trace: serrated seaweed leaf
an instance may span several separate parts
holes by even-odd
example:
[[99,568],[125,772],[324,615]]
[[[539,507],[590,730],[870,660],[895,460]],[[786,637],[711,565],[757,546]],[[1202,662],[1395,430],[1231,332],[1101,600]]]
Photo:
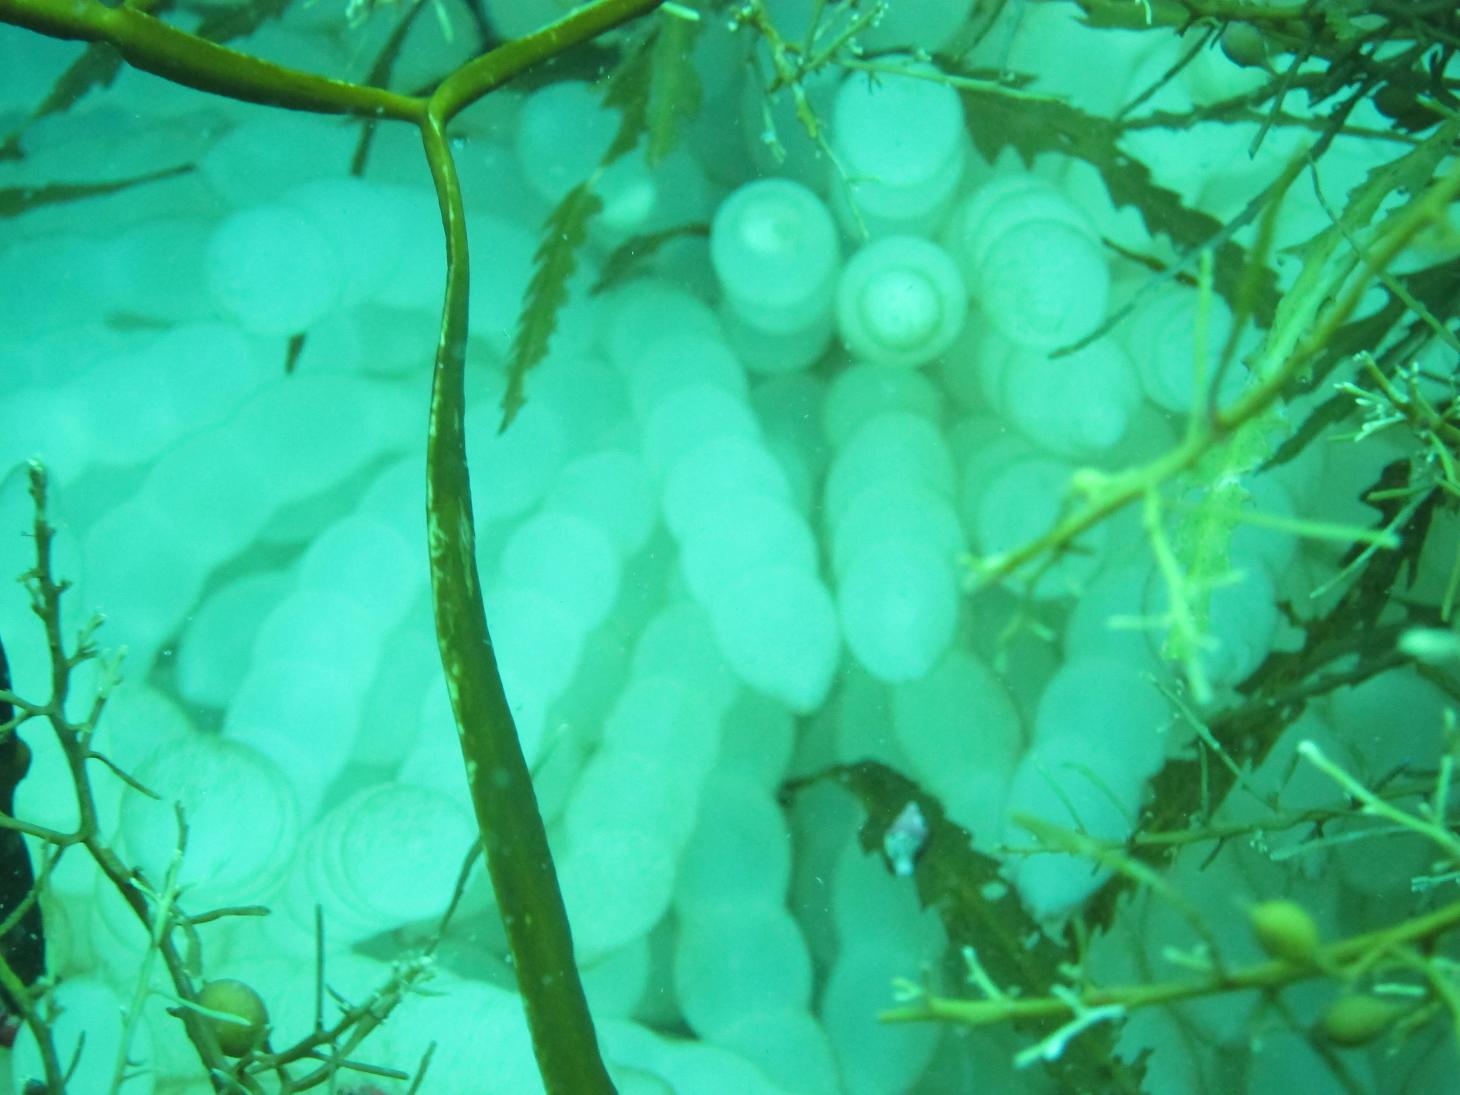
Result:
[[507,367],[507,384],[502,403],[503,415],[501,429],[505,430],[523,404],[526,373],[545,357],[556,325],[557,313],[567,299],[569,281],[576,269],[578,251],[586,241],[589,222],[604,206],[593,188],[596,177],[583,182],[569,191],[549,215],[545,224],[543,240],[536,253],[534,274],[530,282]]
[[1133,30],[1147,30],[1157,26],[1181,26],[1191,19],[1191,12],[1172,0],[1149,0],[1145,3],[1128,0],[1075,0],[1084,11],[1080,21],[1091,27]]
[[[1384,306],[1372,313],[1344,325],[1328,342],[1306,378],[1294,387],[1297,392],[1315,392],[1342,365],[1352,361],[1355,354],[1372,351],[1386,342],[1386,338],[1403,317],[1406,305],[1391,293]],[[1352,395],[1336,392],[1313,408],[1265,464],[1264,469],[1277,467],[1295,458],[1324,433],[1353,414],[1355,407]],[[1409,292],[1434,313],[1451,313],[1460,303],[1460,274],[1450,262],[1400,278]],[[1394,367],[1407,361],[1406,347],[1414,343],[1407,337],[1383,352],[1380,362],[1387,375],[1392,375]],[[1355,380],[1361,387],[1366,386],[1363,376]]]
[[[1418,195],[1432,177],[1460,130],[1460,120],[1453,120],[1438,128],[1434,134],[1396,159],[1369,170],[1363,182],[1350,191],[1348,204],[1335,222],[1294,251],[1302,265],[1296,280],[1284,293],[1271,322],[1269,333],[1255,356],[1252,368],[1259,380],[1292,371],[1293,361],[1310,366],[1317,355],[1313,348],[1312,332],[1326,312],[1332,316],[1331,303],[1347,290],[1352,273],[1372,258],[1355,254],[1351,243],[1367,231],[1386,199],[1400,190]],[[1412,215],[1412,202],[1385,216],[1378,230]]]
[[660,17],[651,52],[647,110],[647,161],[651,168],[661,164],[677,143],[685,125],[697,115],[701,104],[701,90],[699,80],[691,62],[692,49],[699,30],[699,21],[663,12]]
[[[68,110],[93,90],[110,87],[121,69],[123,58],[110,43],[93,42],[62,72],[45,98],[21,124],[19,129],[7,135],[0,143],[0,159],[18,159],[23,157],[22,138],[26,126],[38,119]],[[255,0],[255,2],[209,9],[193,32],[201,38],[220,43],[251,34],[266,22],[281,17],[293,0]],[[151,14],[159,16],[172,7],[171,3],[163,2],[146,6]]]
[[200,36],[219,43],[252,34],[268,21],[280,18],[289,8],[293,0],[253,0],[253,3],[211,7],[194,32]]
[[601,163],[604,167],[632,151],[647,134],[646,161],[656,167],[674,148],[685,124],[698,113],[701,99],[700,84],[690,59],[699,24],[696,20],[662,12],[651,33],[637,39],[627,47],[618,65],[603,80],[603,104],[622,113],[620,126]]
[[0,218],[13,217],[45,205],[78,201],[114,193],[139,185],[150,183],[177,176],[192,170],[190,164],[165,169],[130,178],[103,183],[85,184],[50,184],[43,186],[29,186],[0,188]]
[[602,262],[598,278],[590,290],[591,295],[598,295],[638,275],[642,266],[650,260],[661,247],[675,240],[695,237],[708,238],[709,226],[701,223],[676,226],[661,231],[633,236],[614,248]]
[[[1121,127],[1117,122],[1087,113],[1059,99],[1035,95],[1011,95],[1003,88],[964,87],[961,91],[971,123],[971,134],[982,155],[991,162],[1005,148],[1013,148],[1026,165],[1032,165],[1038,153],[1055,152],[1082,160],[1100,171],[1115,207],[1133,206],[1152,236],[1164,235],[1188,253],[1222,239],[1214,251],[1214,287],[1229,304],[1237,299],[1249,260],[1243,248],[1225,237],[1228,226],[1210,215],[1187,207],[1177,193],[1158,184],[1145,164],[1120,148]],[[1264,268],[1257,282],[1253,313],[1263,325],[1270,321],[1277,297],[1275,274]]]
[[[1381,513],[1372,529],[1389,531],[1401,538],[1398,550],[1375,552],[1356,544],[1342,564],[1355,570],[1339,602],[1324,616],[1302,623],[1306,638],[1299,652],[1274,651],[1238,689],[1249,701],[1212,719],[1207,728],[1214,743],[1238,766],[1255,767],[1311,700],[1343,684],[1356,684],[1400,662],[1397,630],[1381,621],[1381,614],[1396,602],[1395,592],[1405,567],[1413,571],[1441,492],[1431,485],[1422,496],[1414,493],[1412,460],[1405,458],[1385,466],[1373,490],[1361,496]],[[1460,130],[1460,121],[1452,121],[1397,159],[1374,168],[1353,191],[1339,220],[1297,250],[1304,264],[1292,287],[1285,293],[1272,328],[1258,355],[1258,376],[1283,375],[1293,361],[1321,361],[1322,354],[1308,351],[1312,330],[1338,297],[1359,292],[1349,277],[1361,260],[1343,248],[1366,232],[1387,197],[1399,189],[1419,195]],[[1221,803],[1235,780],[1230,765],[1210,763],[1204,750],[1195,759],[1173,758],[1155,776],[1139,832],[1169,832],[1202,822],[1206,804]],[[1086,907],[1091,923],[1108,923],[1127,882],[1116,877]],[[1174,849],[1172,845],[1146,845],[1135,849],[1137,857],[1155,866],[1165,865]],[[1409,624],[1441,626],[1439,609],[1411,606]],[[1416,208],[1413,203],[1388,214],[1379,224],[1378,234]]]
[[[410,0],[387,37],[371,66],[366,79],[367,84],[379,87],[391,87],[391,78],[408,36],[421,12],[425,10],[425,0]],[[361,177],[365,174],[374,140],[379,128],[380,119],[366,119],[362,125],[350,169],[352,176]]]
[[20,159],[24,157],[22,139],[26,126],[40,118],[67,110],[94,88],[104,88],[111,84],[120,70],[122,62],[120,55],[107,43],[92,43],[61,73],[48,93],[16,130],[7,135],[0,145],[0,159]]
[[[1049,937],[1029,918],[1014,890],[1004,881],[998,861],[973,849],[969,832],[948,818],[939,800],[890,767],[871,760],[834,766],[784,785],[785,798],[814,783],[830,780],[857,797],[867,815],[858,837],[866,852],[882,855],[888,829],[911,801],[918,803],[929,834],[913,865],[913,879],[921,905],[937,912],[947,935],[951,954],[958,957],[966,946],[974,949],[983,968],[1003,991],[1044,996],[1052,986],[1069,983],[1062,966],[1078,962],[1072,948]],[[1101,1024],[1072,1039],[1061,1058],[1045,1063],[1063,1091],[1139,1093],[1144,1068],[1114,1055],[1119,1027]],[[1018,1024],[1021,1030],[1039,1039],[1061,1024],[1056,1020],[1032,1020]]]
[[[1236,687],[1245,701],[1216,714],[1206,726],[1212,738],[1241,771],[1258,767],[1281,736],[1311,702],[1345,685],[1357,685],[1408,660],[1399,648],[1399,636],[1408,628],[1442,626],[1438,607],[1407,605],[1403,619],[1380,620],[1395,604],[1394,594],[1405,568],[1415,566],[1441,493],[1433,489],[1394,530],[1402,542],[1398,550],[1372,553],[1338,602],[1324,615],[1302,622],[1303,644],[1297,651],[1274,650],[1251,676]],[[1203,805],[1221,803],[1237,778],[1229,766],[1207,761],[1204,755],[1170,758],[1153,780],[1137,830],[1142,833],[1169,833],[1204,824]],[[1408,502],[1411,463],[1405,458],[1386,465],[1364,497],[1380,494],[1379,500],[1368,502],[1381,512],[1371,528],[1387,528]],[[1117,903],[1130,884],[1125,876],[1116,875],[1087,904],[1084,917],[1092,925],[1108,925],[1115,917]],[[1178,842],[1139,843],[1128,850],[1134,858],[1159,869],[1169,865],[1180,846]]]
[[31,118],[38,118],[65,111],[92,89],[109,87],[122,67],[122,57],[107,43],[91,43],[61,74],[44,100],[35,109]]
[[651,92],[654,36],[642,34],[627,45],[619,62],[603,79],[603,105],[620,112],[621,119],[619,128],[603,157],[603,165],[610,164],[633,150],[648,128],[649,101]]

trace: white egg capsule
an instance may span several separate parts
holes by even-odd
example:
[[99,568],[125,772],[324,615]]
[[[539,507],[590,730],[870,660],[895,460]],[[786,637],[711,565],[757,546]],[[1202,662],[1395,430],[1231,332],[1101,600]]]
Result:
[[1109,450],[1125,436],[1141,399],[1141,391],[1133,363],[1123,348],[1111,339],[1100,339],[1067,356],[1054,358],[1038,351],[1016,350],[1006,359],[999,380],[997,407],[1007,420],[1041,448],[1064,457],[1089,457]]
[[917,367],[935,358],[953,343],[963,326],[968,307],[966,286],[949,254],[928,240],[911,236],[887,236],[862,247],[845,266],[837,291],[837,323],[842,340],[854,357],[877,364]]
[[909,75],[881,73],[875,81],[860,74],[849,75],[839,87],[832,111],[831,138],[836,157],[831,194],[833,205],[844,225],[857,234],[868,233],[875,237],[898,232],[926,233],[935,230],[950,206],[966,166],[970,146],[962,103],[956,91],[943,83],[920,77],[915,66],[909,66]]
[[1093,240],[1098,240],[1098,233],[1086,212],[1046,179],[1027,173],[1014,173],[998,176],[980,185],[959,201],[940,236],[943,243],[970,284],[974,284],[990,250],[1005,231],[1031,220],[1054,221],[1068,225]]
[[[1238,360],[1221,369],[1223,351],[1234,321],[1229,306],[1215,295],[1203,305],[1196,290],[1180,285],[1168,285],[1138,297],[1121,334],[1136,365],[1147,397],[1163,409],[1179,413],[1190,412],[1199,392],[1212,382],[1212,371],[1220,369],[1215,379],[1215,403],[1226,407],[1241,394],[1248,373]],[[1205,342],[1198,346],[1197,331],[1205,330]]]
[[1109,267],[1098,236],[1086,213],[1055,187],[1039,177],[1022,173],[1000,176],[981,186],[959,204],[942,236],[944,242],[989,321],[1010,341],[1033,349],[1050,349],[1074,342],[1093,332],[1106,315],[1110,291]]
[[717,209],[710,233],[710,258],[728,306],[750,325],[765,332],[790,333],[819,322],[830,312],[839,259],[836,231],[831,215],[817,195],[799,183],[780,177],[751,182],[738,188]]
[[1109,266],[1099,244],[1075,226],[1062,220],[1024,220],[1002,232],[987,250],[972,288],[977,301],[993,323],[1007,339],[1029,348],[1049,350],[1075,342],[1093,333],[1106,316],[1110,291]]

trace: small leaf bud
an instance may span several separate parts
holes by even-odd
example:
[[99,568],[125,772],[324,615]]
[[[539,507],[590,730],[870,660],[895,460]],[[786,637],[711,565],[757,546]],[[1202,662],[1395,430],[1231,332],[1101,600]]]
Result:
[[1310,964],[1320,944],[1320,937],[1316,923],[1306,909],[1292,901],[1280,899],[1259,903],[1250,909],[1249,916],[1254,935],[1259,945],[1270,957],[1279,958],[1297,964]]
[[1382,1034],[1409,1008],[1399,1001],[1362,993],[1354,993],[1339,997],[1328,1009],[1320,1020],[1318,1029],[1323,1038],[1337,1046],[1355,1047],[1367,1044]]
[[1232,63],[1241,67],[1268,68],[1268,47],[1266,39],[1260,30],[1251,24],[1244,22],[1230,22],[1223,30],[1219,40],[1220,48]]
[[231,1057],[240,1057],[259,1048],[267,1035],[268,1019],[267,1008],[257,992],[245,983],[234,979],[220,979],[206,983],[198,994],[197,1003],[208,1010],[238,1016],[240,1021],[231,1021],[209,1016],[204,1017],[212,1028],[223,1053]]

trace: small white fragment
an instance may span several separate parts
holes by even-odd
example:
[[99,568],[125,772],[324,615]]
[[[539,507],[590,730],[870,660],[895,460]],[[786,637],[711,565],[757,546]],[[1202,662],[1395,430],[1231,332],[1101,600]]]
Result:
[[1406,631],[1401,635],[1399,642],[1400,651],[1419,662],[1431,665],[1441,665],[1447,662],[1460,660],[1460,635],[1449,629],[1414,628]]
[[908,877],[912,875],[915,861],[927,841],[929,830],[926,820],[916,801],[909,801],[889,827],[884,837],[883,848],[895,875],[899,877]]

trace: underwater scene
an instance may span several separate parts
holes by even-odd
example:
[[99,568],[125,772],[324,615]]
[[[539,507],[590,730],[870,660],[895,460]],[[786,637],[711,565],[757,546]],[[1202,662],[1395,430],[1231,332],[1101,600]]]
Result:
[[1460,401],[1460,11],[1448,0],[46,0],[0,2],[0,1095],[1065,1095],[1447,1095],[1460,1090],[1460,728]]

